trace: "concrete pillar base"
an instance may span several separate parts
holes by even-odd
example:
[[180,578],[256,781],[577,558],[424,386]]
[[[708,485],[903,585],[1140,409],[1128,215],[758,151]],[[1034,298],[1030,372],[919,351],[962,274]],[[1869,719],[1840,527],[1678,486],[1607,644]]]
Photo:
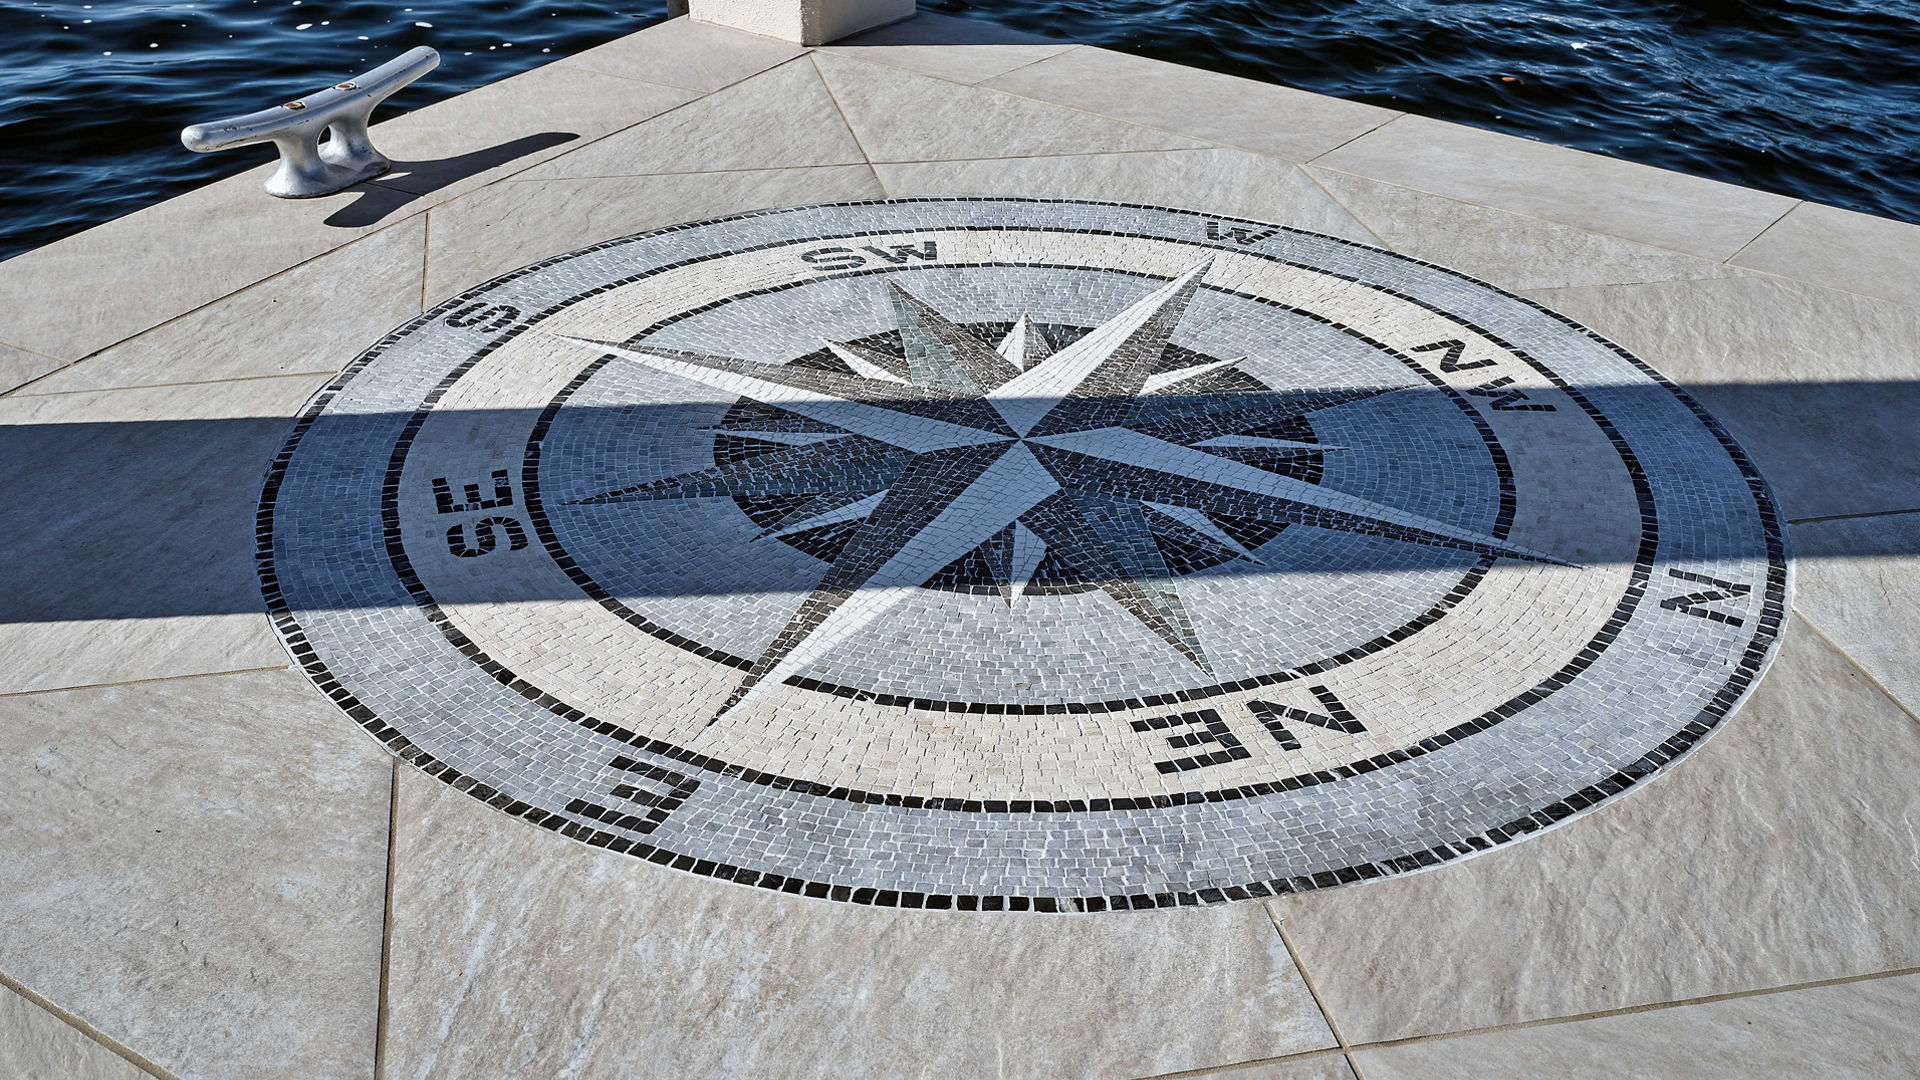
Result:
[[804,45],[819,45],[863,30],[911,17],[916,11],[915,0],[688,0],[691,18]]

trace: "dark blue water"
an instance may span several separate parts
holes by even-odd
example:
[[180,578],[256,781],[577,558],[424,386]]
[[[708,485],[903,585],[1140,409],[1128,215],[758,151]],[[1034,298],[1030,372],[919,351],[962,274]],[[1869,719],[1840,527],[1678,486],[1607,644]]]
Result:
[[[1920,223],[1920,0],[1800,0],[1760,3],[1605,0],[1580,4],[1417,0],[1007,0],[1003,3],[921,0],[923,8],[1408,110]],[[267,156],[189,154],[176,141],[181,126],[310,91],[422,43],[442,51],[443,67],[390,101],[394,111],[416,108],[638,29],[664,16],[664,1],[412,0],[411,5],[349,0],[252,0],[44,2],[0,1],[0,257],[13,255],[247,167]]]

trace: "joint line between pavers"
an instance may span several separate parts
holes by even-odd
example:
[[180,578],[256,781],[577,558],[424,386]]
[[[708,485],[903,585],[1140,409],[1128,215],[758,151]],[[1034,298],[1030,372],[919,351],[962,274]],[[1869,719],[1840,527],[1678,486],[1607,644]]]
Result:
[[4,973],[0,973],[0,985],[24,998],[94,1042],[159,1080],[181,1080],[175,1074],[103,1033],[81,1018],[33,991]]
[[[1412,114],[1400,111],[1382,122],[1356,134],[1336,145],[1306,160],[1299,163],[1303,166],[1316,163],[1321,159],[1333,153],[1358,140],[1383,129],[1393,123],[1401,120]],[[1328,171],[1339,172],[1343,170],[1329,169]],[[1375,181],[1384,183],[1386,181]]]
[[74,389],[20,394],[14,395],[19,398],[63,396],[193,386],[205,386],[285,379],[325,377],[338,374],[338,367],[323,370],[250,376],[238,376],[226,379],[194,380],[125,385],[82,387]]
[[428,310],[430,253],[430,233],[433,210],[438,208],[429,208],[423,215],[422,230],[421,269],[420,310],[423,314]]
[[1498,1025],[1355,1044],[1350,1047],[1350,1052],[1378,1049],[1616,1017],[1743,999],[1920,974],[1920,967],[1908,967],[1837,978],[1637,1005],[1564,1016],[1549,1017]]
[[[0,699],[35,696],[84,690],[113,688],[196,679],[217,678],[288,670],[290,665],[284,665],[195,673],[111,682],[72,685],[40,689],[0,693]],[[265,618],[265,611],[256,613]]]
[[386,868],[374,1052],[373,1080],[385,1080],[385,1049],[389,1018],[389,978],[391,955],[397,839],[398,808],[399,804],[401,759],[395,757],[392,761]]
[[580,181],[716,175],[725,175],[867,167],[879,165],[933,165],[1004,161],[1049,160],[1101,156],[1202,154],[1214,152],[1220,147],[1195,147],[1179,149],[1084,151],[1062,154],[991,156],[968,158],[905,159],[873,161],[866,160],[816,164],[708,170],[692,170],[634,173],[600,174],[584,176],[550,177],[505,180],[501,183],[554,184]]
[[1211,1080],[1215,1078],[1225,1078],[1274,1065],[1289,1065],[1303,1063],[1326,1057],[1345,1056],[1340,1048],[1334,1047],[1266,1058],[1254,1059],[1225,1065],[1211,1066],[1134,1078],[1134,1080]]
[[1727,265],[1734,265],[1733,260],[1737,258],[1796,209],[1805,204],[1805,200],[1795,200],[1785,211],[1757,233],[1739,249],[1722,261]]
[[[1225,143],[1216,140],[1163,128],[1133,120],[1058,102],[1013,92],[1001,87],[989,85],[992,79],[979,83],[965,83],[923,72],[897,68],[872,60],[850,56],[844,53],[830,53],[837,57],[852,62],[904,71],[916,77],[957,87],[986,91],[1017,100],[1030,102],[1052,108],[1097,118],[1111,122],[1171,136],[1203,144],[1199,147],[1170,147],[1155,151],[1135,151],[1140,152],[1182,152],[1206,149],[1229,149],[1284,161],[1294,161],[1282,156]],[[1033,155],[1040,157],[1060,157],[1083,156],[1078,154],[1056,154],[1052,155]],[[961,161],[970,160],[1002,160],[994,158],[978,158],[974,159],[944,159]],[[831,82],[822,74],[823,81],[827,82],[831,94]],[[1048,57],[1034,63],[1042,63],[1055,57]],[[881,162],[889,165],[902,162]]]
[[1324,1019],[1338,1047],[1344,1052],[1348,1044],[1337,1023],[1327,1006],[1284,926],[1281,917],[1268,904],[1263,906],[1291,961]]
[[1851,520],[1869,519],[1909,514],[1920,513],[1920,508],[1904,508],[1849,514],[1839,514],[1788,520],[1788,525],[1801,525]]
[[[1014,73],[1069,54],[1075,51],[1092,48],[1082,43],[1058,43],[1066,46],[1059,51],[1018,65],[975,82],[970,83],[929,73],[917,68],[889,62],[883,58],[866,56],[853,52],[841,51],[845,49],[884,48],[890,46],[836,46],[832,42],[822,46],[812,47],[809,51],[824,52],[845,59],[963,86],[995,90],[1002,93],[1006,91],[984,86],[985,82],[1005,77]],[[937,48],[942,46],[923,46]],[[964,48],[965,46],[946,46]]]
[[[864,162],[872,169],[873,160],[858,132],[833,89],[832,82],[820,68],[814,50],[809,50],[806,57],[835,107],[836,111],[860,153]],[[882,191],[885,192],[885,185],[881,183]],[[876,171],[876,182],[879,182]]]
[[1868,670],[1869,669],[1813,622],[1807,613],[1796,608],[1794,614],[1808,629],[1845,658],[1868,683],[1879,691],[1903,713],[1916,723],[1920,723],[1920,713],[1911,707]]
[[1379,232],[1373,229],[1366,219],[1351,207],[1346,204],[1331,190],[1322,183],[1319,178],[1302,166],[1296,164],[1295,169],[1337,206],[1343,210],[1372,237],[1382,247],[1391,250],[1397,250]]
[[[1580,232],[1595,236],[1607,238],[1697,260],[1708,265],[1726,266],[1730,264],[1715,261],[1711,256],[1666,246],[1643,239],[1625,236],[1565,221],[1540,216],[1454,194],[1443,193],[1384,179],[1353,171],[1316,164],[1317,158],[1312,161],[1300,163],[1303,169],[1317,169],[1332,173],[1348,176],[1389,187],[1489,210]],[[1607,161],[1632,165],[1637,163],[1598,154],[1590,154]],[[1733,266],[1729,268],[1745,273],[1760,274],[1764,272],[1741,266]],[[1549,143],[1539,144],[1559,149],[1572,150],[1577,153],[1591,153]],[[1597,287],[1611,287],[1615,285],[1638,284],[1635,282],[1608,283]],[[1693,174],[1677,173],[1691,179],[1707,180],[1707,178],[1693,176]],[[1512,136],[1499,132],[1490,133],[1517,140],[1519,136]],[[1740,189],[1757,191],[1760,189],[1742,188]],[[1740,187],[1728,183],[1728,187]],[[1653,166],[1644,166],[1648,168],[1658,168]],[[1711,181],[1717,183],[1725,183],[1720,181]],[[1673,170],[1659,170],[1669,172]],[[1760,194],[1772,194],[1766,192]]]

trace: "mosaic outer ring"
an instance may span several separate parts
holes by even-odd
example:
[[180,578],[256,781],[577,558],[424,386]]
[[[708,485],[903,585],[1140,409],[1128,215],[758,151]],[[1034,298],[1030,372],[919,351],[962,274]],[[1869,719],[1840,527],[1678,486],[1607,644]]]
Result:
[[[1791,577],[1780,518],[1764,482],[1742,450],[1698,403],[1625,350],[1542,306],[1451,270],[1344,240],[1243,219],[1128,204],[994,199],[940,199],[840,204],[766,211],[682,225],[599,244],[510,273],[439,306],[387,336],[313,398],[268,472],[259,507],[257,565],[270,616],[290,653],[321,689],[357,722],[404,759],[488,804],[584,842],[688,871],[756,887],[864,904],[936,909],[1042,911],[1104,911],[1207,904],[1331,886],[1417,870],[1487,850],[1566,821],[1663,773],[1707,736],[1744,701],[1774,655],[1788,603]],[[1764,554],[1764,580],[1754,582],[1753,632],[1730,678],[1694,716],[1674,723],[1665,739],[1612,773],[1502,822],[1440,842],[1309,867],[1279,876],[1209,880],[1197,874],[1099,889],[900,889],[857,873],[812,875],[710,859],[598,821],[573,810],[542,806],[497,777],[485,777],[454,755],[436,754],[410,734],[409,720],[368,704],[355,672],[338,673],[316,643],[315,624],[324,622],[302,566],[287,566],[289,537],[312,523],[289,518],[283,496],[302,447],[342,394],[399,343],[519,280],[584,257],[695,230],[764,224],[788,215],[842,211],[881,216],[920,208],[1020,213],[1151,214],[1227,228],[1231,236],[1210,246],[1257,256],[1232,236],[1241,228],[1275,238],[1352,251],[1439,275],[1523,308],[1608,351],[1687,411],[1737,469],[1752,505]],[[475,653],[487,679],[583,731],[624,744],[647,768],[677,776],[742,782],[793,799],[818,799],[927,814],[1060,820],[1079,815],[1130,820],[1180,807],[1233,808],[1403,765],[1426,753],[1443,751],[1544,699],[1531,693],[1416,745],[1282,783],[1206,788],[1131,798],[1044,801],[923,798],[839,787],[743,768],[597,720],[524,681],[506,667]],[[382,596],[343,598],[414,609],[431,623],[437,617],[431,596],[415,581]],[[383,506],[391,504],[405,450],[397,449],[381,465]],[[399,567],[405,565],[404,547],[389,519],[378,542]],[[433,402],[430,394],[423,410],[407,420],[398,446],[417,432]],[[1581,389],[1540,368],[1557,387],[1578,400]],[[460,633],[442,619],[437,631],[456,644]],[[337,621],[319,628],[321,638],[341,632]],[[1604,413],[1583,405],[1604,427]],[[1473,327],[1504,346],[1497,333]]]

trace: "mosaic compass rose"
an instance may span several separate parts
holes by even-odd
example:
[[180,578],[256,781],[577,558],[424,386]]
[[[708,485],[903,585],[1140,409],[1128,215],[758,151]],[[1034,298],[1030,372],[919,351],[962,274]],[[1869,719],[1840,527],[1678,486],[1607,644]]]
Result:
[[807,207],[676,227],[575,252],[486,284],[395,331],[313,400],[266,481],[259,530],[262,591],[291,654],[335,703],[409,762],[506,812],[589,843],[736,884],[898,907],[1091,912],[1235,900],[1407,872],[1513,841],[1629,791],[1697,746],[1748,694],[1775,648],[1789,588],[1778,517],[1752,464],[1706,413],[1639,361],[1558,315],[1452,272],[1332,238],[1185,211],[985,198]]
[[721,497],[809,496],[766,534],[798,533],[848,521],[855,526],[820,583],[722,706],[722,714],[752,695],[756,686],[782,682],[898,604],[906,594],[976,548],[1009,605],[1019,597],[1048,553],[1100,589],[1209,677],[1215,674],[1172,580],[1155,534],[1256,564],[1260,561],[1225,530],[1218,517],[1307,525],[1483,554],[1549,562],[1550,556],[1268,471],[1218,451],[1257,450],[1284,456],[1328,451],[1324,445],[1250,434],[1322,408],[1364,399],[1382,390],[1191,392],[1195,381],[1246,359],[1213,360],[1157,374],[1156,368],[1212,261],[1186,271],[1057,352],[1025,312],[995,349],[897,285],[890,290],[904,345],[906,374],[893,359],[844,343],[828,343],[848,374],[782,367],[730,358],[572,338],[637,363],[783,410],[773,423],[724,430],[782,446],[759,457],[593,494],[586,503]]

